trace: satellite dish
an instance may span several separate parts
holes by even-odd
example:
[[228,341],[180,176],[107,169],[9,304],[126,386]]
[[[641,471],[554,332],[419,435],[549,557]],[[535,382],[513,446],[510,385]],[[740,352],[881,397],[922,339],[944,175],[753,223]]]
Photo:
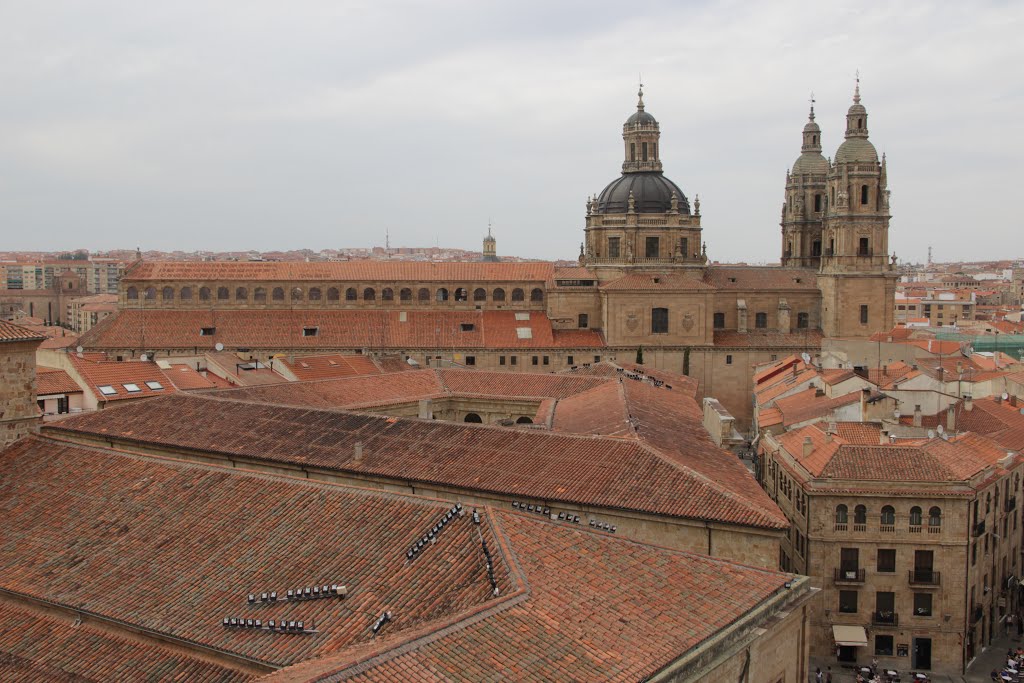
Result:
[[941,424],[937,425],[936,430],[939,435],[943,434],[945,430]]
[[147,354],[143,353],[142,355],[141,353],[140,360],[144,362],[145,362],[149,360],[149,358]]
[[80,345],[79,344],[76,348],[76,350],[78,353],[82,353],[84,351],[84,347]]
[[935,431],[933,430],[928,430],[927,434],[929,439],[934,439],[936,435]]
[[1001,396],[1001,399],[1005,401],[1008,400],[1009,396],[1007,392],[1003,392]]
[[806,363],[810,363],[810,356],[808,353],[804,352],[801,355],[802,360]]
[[217,342],[215,345],[215,350],[219,352],[224,350],[224,346],[222,342]]

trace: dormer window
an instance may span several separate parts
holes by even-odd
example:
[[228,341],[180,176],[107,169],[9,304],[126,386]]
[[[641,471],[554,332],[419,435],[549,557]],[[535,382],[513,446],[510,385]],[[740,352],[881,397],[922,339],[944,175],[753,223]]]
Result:
[[215,333],[216,327],[200,327],[200,336],[213,336]]
[[318,327],[302,327],[302,337],[313,337],[318,336]]
[[469,332],[474,331],[475,327],[474,323],[461,323],[460,328],[462,332]]

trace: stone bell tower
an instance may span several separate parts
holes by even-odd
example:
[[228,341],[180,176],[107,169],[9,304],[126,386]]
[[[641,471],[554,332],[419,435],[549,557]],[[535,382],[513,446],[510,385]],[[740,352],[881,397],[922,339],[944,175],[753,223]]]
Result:
[[880,162],[875,148],[868,138],[867,111],[861,101],[858,78],[852,105],[848,111],[845,139],[838,149],[827,176],[827,205],[822,228],[823,250],[818,281],[822,294],[822,330],[828,336],[860,337],[891,329],[893,325],[895,286],[898,276],[895,268],[896,256],[888,256],[888,233],[890,220],[886,162],[884,156]]
[[819,268],[822,252],[822,228],[827,202],[826,186],[830,163],[822,156],[821,129],[815,121],[814,100],[812,95],[809,119],[803,130],[803,141],[801,153],[786,176],[785,199],[782,210],[782,251],[781,264],[785,267]]

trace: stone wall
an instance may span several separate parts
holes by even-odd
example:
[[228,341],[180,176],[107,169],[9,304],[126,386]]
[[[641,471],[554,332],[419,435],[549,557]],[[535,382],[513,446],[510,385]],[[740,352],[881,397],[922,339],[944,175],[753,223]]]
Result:
[[35,354],[39,341],[0,343],[0,424],[0,449],[25,436],[38,430],[40,415],[36,401],[36,365]]

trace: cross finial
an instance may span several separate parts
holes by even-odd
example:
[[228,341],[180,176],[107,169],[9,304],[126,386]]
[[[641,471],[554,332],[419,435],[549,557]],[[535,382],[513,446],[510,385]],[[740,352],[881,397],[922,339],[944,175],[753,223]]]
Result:
[[810,109],[809,120],[814,122],[815,118],[814,109],[814,105],[816,101],[813,90],[811,91],[809,100],[810,104]]
[[639,84],[638,91],[638,103],[637,107],[639,111],[644,111],[643,90],[642,75],[638,73],[638,80]]
[[854,96],[853,100],[855,104],[860,104],[859,80],[860,80],[859,75],[859,69],[857,69],[856,74],[856,83]]
[[488,237],[491,237],[492,229],[492,224],[490,216],[488,219]]

